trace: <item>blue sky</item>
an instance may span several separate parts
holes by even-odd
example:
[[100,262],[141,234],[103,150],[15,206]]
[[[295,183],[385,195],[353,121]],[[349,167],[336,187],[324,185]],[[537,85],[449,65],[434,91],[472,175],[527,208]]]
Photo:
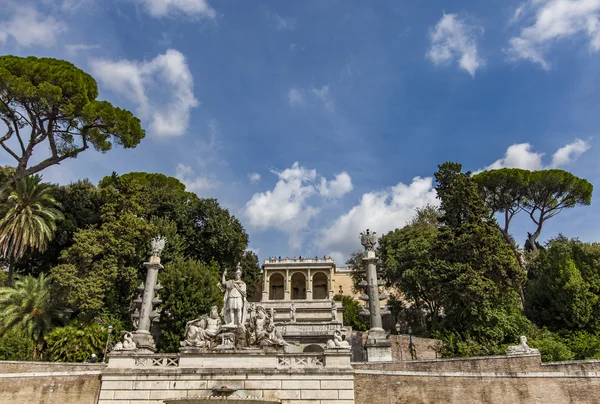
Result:
[[[261,257],[333,254],[339,265],[359,246],[358,233],[367,228],[382,233],[404,225],[417,207],[436,200],[431,177],[440,163],[455,160],[471,171],[497,167],[563,168],[600,185],[600,169],[597,162],[600,92],[600,0],[376,1],[327,0],[285,1],[184,0],[0,0],[0,53],[56,57],[69,60],[98,79],[101,98],[133,111],[141,118],[148,135],[135,150],[115,149],[103,155],[90,151],[45,172],[47,181],[63,183],[86,177],[95,182],[112,172],[149,171],[176,176],[201,197],[214,197],[240,219],[250,236],[250,245]],[[561,233],[588,241],[600,240],[600,209],[593,205],[566,211],[549,221],[542,234],[544,240]],[[512,229],[521,244],[533,226],[523,215]],[[0,164],[11,164],[8,154],[0,154]]]

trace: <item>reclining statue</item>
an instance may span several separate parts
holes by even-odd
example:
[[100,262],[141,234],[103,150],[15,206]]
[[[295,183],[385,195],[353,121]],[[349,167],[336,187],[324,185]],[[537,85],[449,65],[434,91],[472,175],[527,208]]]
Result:
[[186,324],[185,340],[180,342],[180,346],[184,347],[189,346],[189,347],[210,348],[215,345],[217,336],[219,333],[222,322],[218,312],[217,306],[212,306],[209,315],[205,315],[197,319],[191,321]]
[[525,336],[521,336],[519,345],[513,346],[509,346],[506,351],[507,356],[508,355],[515,355],[534,354],[538,354],[540,353],[538,349],[530,348],[527,343],[527,339]]

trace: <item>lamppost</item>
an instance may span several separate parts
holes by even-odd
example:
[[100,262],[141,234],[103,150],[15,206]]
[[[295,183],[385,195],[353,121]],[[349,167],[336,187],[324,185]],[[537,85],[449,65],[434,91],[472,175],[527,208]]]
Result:
[[106,361],[108,353],[108,347],[111,335],[113,330],[113,326],[109,324],[108,328],[107,339],[105,347],[103,359],[102,363],[106,363]]
[[[400,356],[400,361],[403,361],[403,355],[401,341],[399,338],[398,340]],[[401,327],[400,323],[398,321],[395,325],[395,329],[397,333],[398,337],[400,335]]]

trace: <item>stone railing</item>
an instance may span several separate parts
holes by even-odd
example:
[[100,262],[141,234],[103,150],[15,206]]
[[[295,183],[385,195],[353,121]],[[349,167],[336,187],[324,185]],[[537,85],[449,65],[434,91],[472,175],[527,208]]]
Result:
[[304,354],[288,354],[277,356],[278,367],[290,367],[294,368],[305,367],[305,368],[324,367],[325,363],[323,355],[315,354],[310,355]]
[[284,258],[272,258],[264,260],[264,264],[277,264],[300,263],[334,263],[334,259],[330,257],[324,258],[310,258],[306,257],[296,258],[291,258],[288,257]]
[[179,367],[179,356],[175,354],[175,355],[146,356],[140,357],[136,357],[134,363],[134,367],[139,368],[149,368],[160,367],[164,368]]
[[335,323],[330,323],[286,323],[278,324],[277,326],[280,331],[284,336],[295,335],[332,335],[335,330],[341,329],[341,323]]

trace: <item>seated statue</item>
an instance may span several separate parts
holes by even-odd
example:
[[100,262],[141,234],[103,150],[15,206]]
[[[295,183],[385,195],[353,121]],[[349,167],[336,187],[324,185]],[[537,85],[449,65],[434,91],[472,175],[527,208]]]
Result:
[[209,315],[205,315],[197,319],[191,321],[186,324],[185,340],[180,342],[181,347],[191,346],[189,347],[209,348],[215,344],[216,338],[219,333],[222,322],[219,316],[217,306],[212,306]]
[[247,329],[247,337],[249,345],[257,345],[265,338],[268,320],[266,311],[263,306],[257,306],[254,311],[251,315]]
[[327,348],[330,349],[349,349],[351,348],[348,342],[344,340],[343,339],[342,334],[340,330],[335,330],[333,335],[333,339],[328,340],[327,343]]
[[507,356],[508,355],[515,355],[534,354],[538,354],[540,353],[538,349],[530,348],[527,343],[527,339],[525,336],[521,336],[519,345],[513,346],[509,346],[506,351]]
[[137,349],[136,343],[133,340],[133,336],[131,332],[127,331],[125,331],[123,336],[123,340],[122,342],[118,342],[113,348],[113,350],[133,350]]
[[269,322],[266,329],[266,332],[261,340],[259,342],[260,347],[281,347],[289,344],[284,340],[280,331],[276,329],[275,325],[273,323]]

